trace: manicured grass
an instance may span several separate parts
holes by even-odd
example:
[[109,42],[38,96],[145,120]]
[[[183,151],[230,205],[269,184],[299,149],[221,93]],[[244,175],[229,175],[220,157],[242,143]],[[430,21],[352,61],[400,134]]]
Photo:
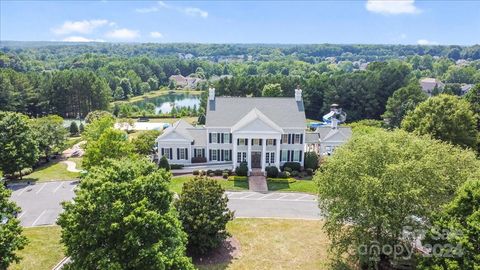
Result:
[[[222,187],[226,190],[234,190],[232,191],[241,190],[248,190],[248,181],[228,181],[225,179],[221,178],[213,178],[218,181]],[[179,176],[177,177],[173,177],[171,180],[170,185],[170,189],[178,194],[180,194],[184,183],[188,181],[194,177],[192,176]]]
[[234,269],[328,269],[328,264],[327,251],[329,242],[325,233],[322,229],[323,222],[319,221],[295,220],[265,219],[236,219],[229,223],[227,227],[229,232],[240,242],[240,257],[231,261],[232,262],[218,265],[200,266],[198,268],[203,270],[226,269],[236,270]]
[[24,176],[22,180],[16,180],[16,182],[23,181],[21,182],[30,181],[38,182],[53,181],[61,181],[78,179],[80,175],[79,173],[71,172],[67,171],[67,164],[61,163],[57,160],[55,160],[48,163],[40,167],[35,169],[35,171],[30,174]]
[[19,264],[12,265],[9,269],[14,270],[20,269],[25,270],[51,270],[64,256],[63,246],[60,242],[60,226],[49,226],[47,227],[40,227],[24,228],[24,235],[29,239],[29,243],[24,250],[19,251],[19,255],[23,258]]
[[[217,265],[197,266],[203,270],[228,269],[234,270],[239,269],[328,269],[327,249],[329,242],[322,228],[322,221],[300,220],[263,219],[235,219],[228,224],[227,229],[240,243],[240,256],[227,263]],[[19,253],[23,258],[20,264],[14,265],[10,269],[43,270],[50,269],[64,257],[63,248],[60,242],[60,227],[56,226],[27,228],[23,231],[30,241],[29,245]]]
[[267,181],[268,190],[271,191],[282,191],[297,192],[301,192],[315,194],[317,193],[317,187],[314,181],[312,180],[297,180],[296,182],[292,183],[288,183],[287,181],[283,182],[273,182]]
[[76,169],[77,169],[81,170],[82,168],[83,158],[81,157],[72,157],[67,159],[70,161],[72,161],[76,163]]

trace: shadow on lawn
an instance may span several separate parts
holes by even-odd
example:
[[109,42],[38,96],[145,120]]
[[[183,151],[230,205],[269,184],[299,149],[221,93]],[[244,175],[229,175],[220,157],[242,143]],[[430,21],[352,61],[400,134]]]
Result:
[[234,237],[230,237],[224,241],[220,247],[212,251],[204,256],[193,256],[193,261],[195,265],[198,269],[205,270],[220,270],[227,269],[233,259],[239,257],[240,251],[240,244],[238,240]]
[[241,189],[249,189],[249,186],[248,181],[244,181],[234,180],[233,186]]

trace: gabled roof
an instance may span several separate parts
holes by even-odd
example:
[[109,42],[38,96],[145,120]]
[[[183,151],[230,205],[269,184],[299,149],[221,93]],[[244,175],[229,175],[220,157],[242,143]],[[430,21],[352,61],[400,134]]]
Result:
[[166,129],[165,129],[164,133],[157,138],[157,142],[159,140],[166,139],[172,135],[174,134],[178,135],[184,139],[187,140],[192,141],[194,140],[190,133],[189,133],[187,129],[191,128],[195,128],[194,127],[181,118],[180,120],[176,122],[171,126]]
[[207,104],[206,123],[206,127],[232,127],[255,108],[281,128],[295,128],[304,129],[306,122],[304,107],[302,101],[297,101],[292,97],[219,97],[215,97],[215,100],[211,100]]
[[319,133],[311,132],[306,132],[305,135],[305,143],[308,144],[318,144],[320,141],[320,137]]
[[318,133],[320,137],[320,142],[327,141],[347,141],[352,135],[352,131],[350,127],[338,127],[337,129],[333,129],[330,127],[319,127],[316,129],[316,133]]
[[263,123],[267,125],[269,129],[272,129],[278,132],[283,133],[283,129],[257,109],[258,108],[254,108],[248,113],[233,126],[232,126],[231,130],[232,132],[237,131],[243,128],[257,120],[259,120]]

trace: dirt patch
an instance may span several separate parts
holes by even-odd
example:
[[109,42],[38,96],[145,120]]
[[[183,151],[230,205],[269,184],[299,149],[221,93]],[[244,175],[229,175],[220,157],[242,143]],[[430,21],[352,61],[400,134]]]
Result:
[[237,239],[233,237],[229,237],[224,241],[220,247],[214,250],[208,254],[201,257],[194,257],[193,260],[194,264],[199,265],[212,265],[216,264],[227,263],[240,256],[241,246],[240,248],[240,243]]

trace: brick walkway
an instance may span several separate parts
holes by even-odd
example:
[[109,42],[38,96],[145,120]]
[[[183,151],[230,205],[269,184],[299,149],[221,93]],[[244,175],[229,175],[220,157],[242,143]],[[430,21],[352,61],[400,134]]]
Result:
[[268,188],[266,180],[266,178],[261,171],[253,171],[249,177],[249,189],[250,191],[266,193],[268,192]]

